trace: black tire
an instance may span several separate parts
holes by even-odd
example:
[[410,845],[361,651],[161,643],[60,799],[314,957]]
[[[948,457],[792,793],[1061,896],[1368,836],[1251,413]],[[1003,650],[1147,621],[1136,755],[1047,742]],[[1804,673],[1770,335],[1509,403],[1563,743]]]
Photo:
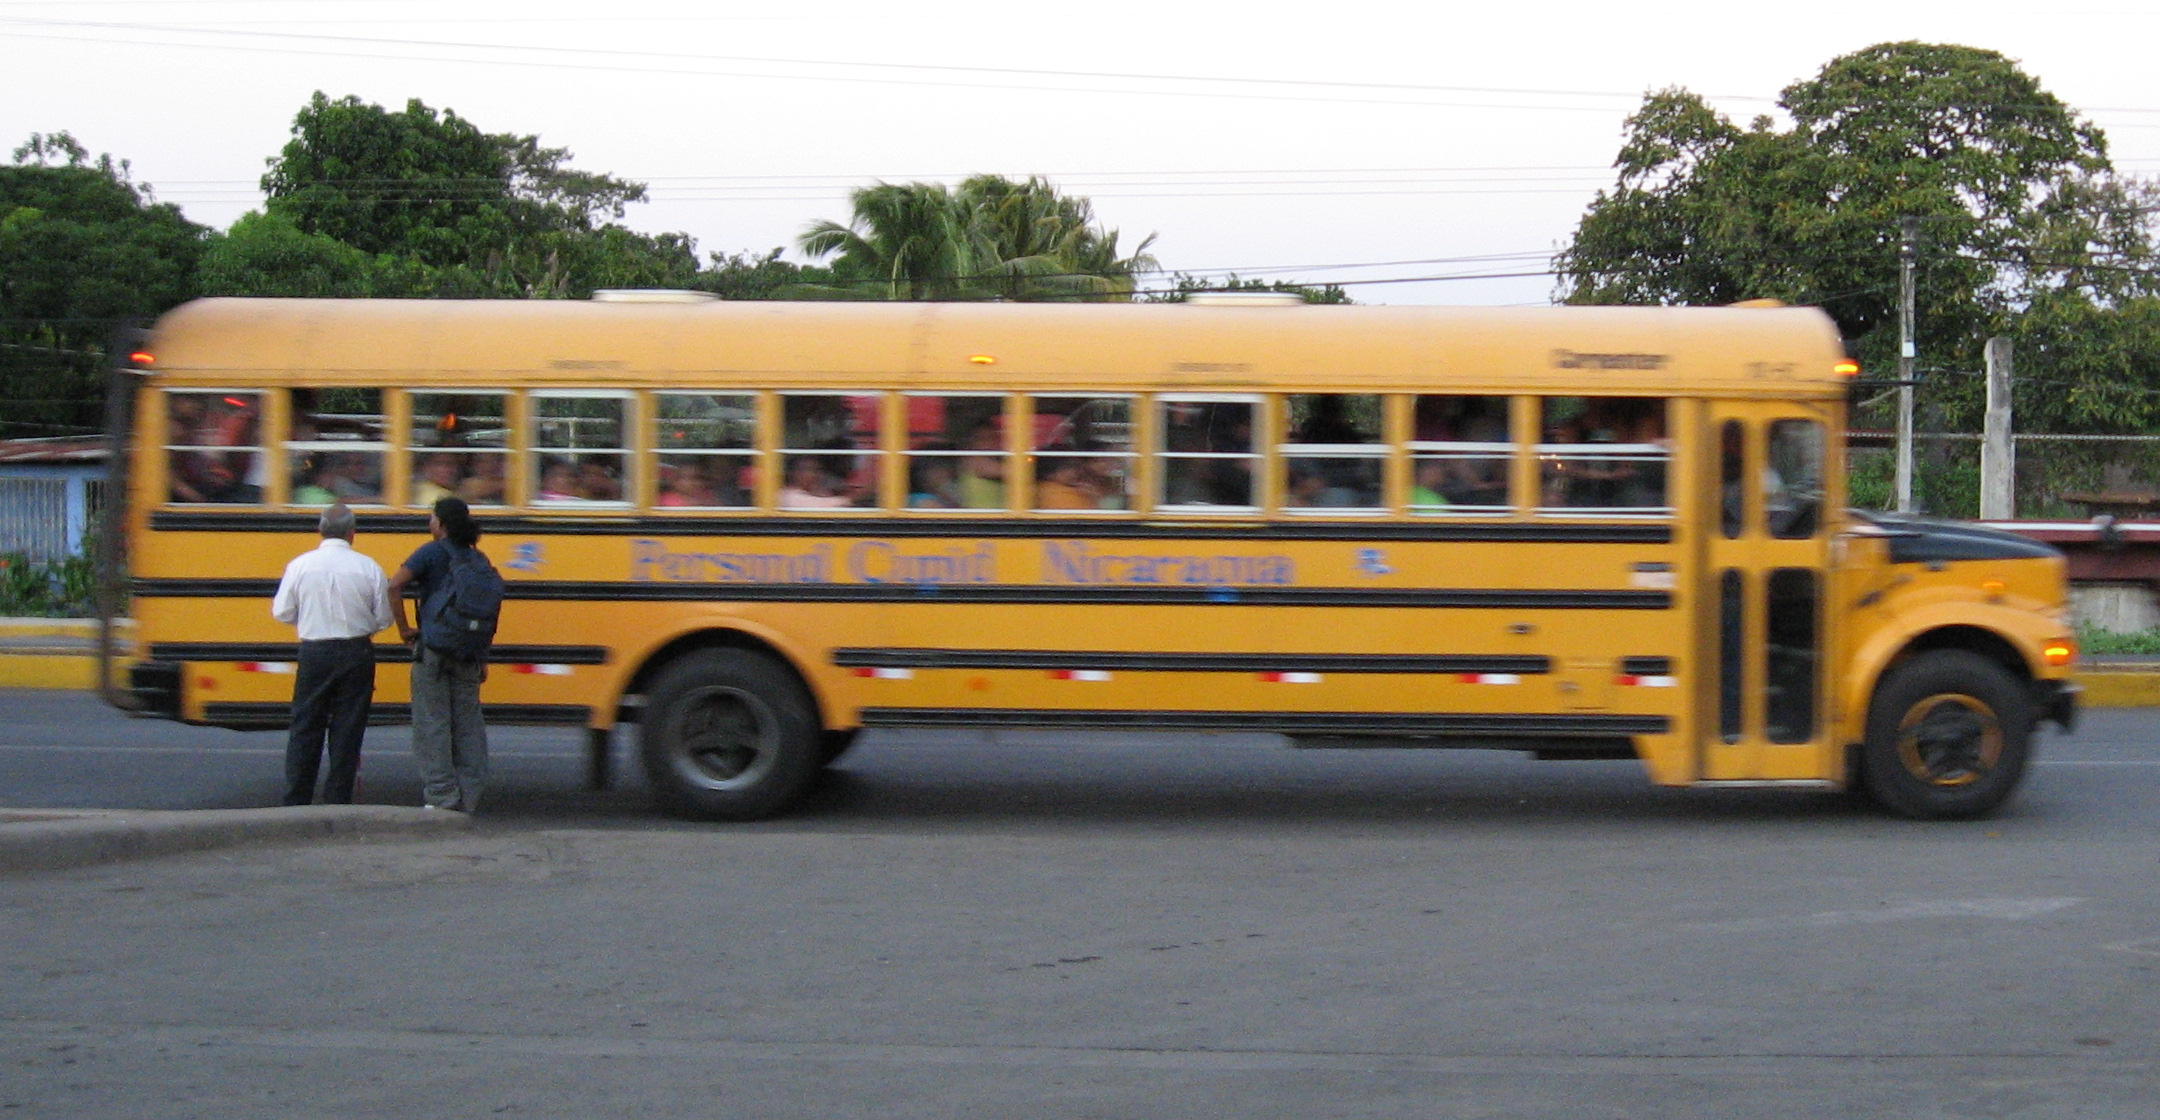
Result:
[[1945,650],[1921,654],[1892,669],[1879,684],[1870,708],[1861,760],[1864,789],[1876,802],[1895,813],[1919,819],[1972,818],[1994,811],[2016,789],[2027,766],[2035,715],[2028,694],[2018,679],[1995,662],[1969,652]]
[[686,655],[663,670],[647,693],[647,708],[641,726],[641,753],[654,798],[666,812],[702,819],[750,820],[768,817],[788,807],[817,773],[821,756],[820,729],[809,694],[793,670],[769,655],[739,650],[705,650]]

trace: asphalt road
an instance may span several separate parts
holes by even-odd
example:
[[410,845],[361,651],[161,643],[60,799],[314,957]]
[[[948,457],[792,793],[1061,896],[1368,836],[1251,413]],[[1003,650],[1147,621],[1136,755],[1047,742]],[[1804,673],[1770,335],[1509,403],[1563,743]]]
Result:
[[[2094,712],[2076,737],[2051,736],[2024,792],[1992,821],[1916,825],[1834,796],[1652,789],[1631,763],[1536,763],[1513,755],[1292,751],[1270,737],[868,736],[799,813],[751,826],[697,825],[651,817],[637,788],[585,793],[576,732],[501,730],[498,791],[472,831],[446,840],[319,844],[220,852],[0,879],[0,1115],[100,1117],[442,1116],[989,1117],[2145,1117],[2160,1114],[2159,730],[2148,712]],[[0,804],[169,808],[268,804],[276,795],[280,738],[129,721],[79,697],[0,692]],[[372,732],[363,799],[405,803],[417,797],[401,730]]]

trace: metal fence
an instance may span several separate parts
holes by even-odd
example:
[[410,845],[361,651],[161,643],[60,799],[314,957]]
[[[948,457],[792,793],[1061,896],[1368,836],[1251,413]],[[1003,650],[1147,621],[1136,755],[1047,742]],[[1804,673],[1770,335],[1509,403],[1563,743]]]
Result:
[[[51,562],[80,554],[88,525],[93,524],[105,505],[105,481],[98,479],[0,477],[0,554],[22,553],[32,562]],[[71,490],[80,492],[80,502],[71,501]]]
[[[2014,435],[2014,517],[2028,519],[2086,519],[2102,512],[2143,519],[2160,517],[2160,435],[2079,435],[2023,433]],[[1915,435],[1914,498],[1921,512],[1971,519],[1979,514],[1981,438],[1978,434],[1932,432]],[[1869,508],[1889,508],[1894,449],[1881,432],[1854,432],[1850,450],[1853,504]]]

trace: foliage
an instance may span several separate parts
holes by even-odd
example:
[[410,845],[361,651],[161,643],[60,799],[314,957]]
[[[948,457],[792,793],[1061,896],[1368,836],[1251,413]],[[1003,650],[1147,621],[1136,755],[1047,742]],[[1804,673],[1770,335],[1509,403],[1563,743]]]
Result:
[[1170,289],[1149,294],[1146,298],[1149,302],[1185,302],[1193,294],[1220,292],[1279,292],[1296,294],[1308,304],[1346,305],[1354,302],[1339,285],[1330,284],[1317,286],[1304,285],[1291,281],[1242,278],[1233,273],[1218,279],[1179,272],[1173,275]]
[[779,259],[783,249],[777,247],[760,256],[744,252],[730,254],[710,253],[707,267],[701,269],[691,286],[698,290],[709,291],[729,300],[771,300],[809,298],[818,290],[829,290],[836,282],[830,269],[798,265]]
[[2160,629],[2125,633],[2107,630],[2081,623],[2076,626],[2079,649],[2085,655],[2160,655]]
[[206,230],[184,219],[175,206],[153,202],[150,188],[132,183],[128,165],[107,155],[93,159],[71,135],[62,132],[31,136],[0,173],[0,316],[0,437],[38,436],[100,430],[102,418],[104,348],[113,326],[120,321],[152,316],[194,294],[193,270]]
[[1148,236],[1130,255],[1119,255],[1119,232],[1100,227],[1087,200],[1064,196],[1038,176],[1020,182],[991,174],[969,177],[956,190],[937,183],[877,184],[851,192],[852,217],[847,225],[823,219],[810,225],[798,239],[799,248],[814,259],[831,257],[835,282],[819,293],[828,297],[909,300],[1005,299],[1014,301],[1131,299],[1139,274],[1155,269]]
[[684,234],[643,235],[613,222],[646,196],[643,185],[569,167],[567,149],[542,147],[536,137],[486,133],[448,109],[440,114],[416,99],[396,113],[349,96],[333,101],[319,91],[295,118],[292,137],[261,182],[269,198],[266,214],[303,237],[327,239],[333,245],[297,240],[274,226],[255,228],[219,262],[219,280],[246,280],[258,294],[346,294],[577,298],[603,287],[687,287],[698,272],[694,242]]
[[[1684,89],[1653,93],[1628,121],[1616,185],[1593,202],[1557,263],[1568,303],[1721,304],[1760,296],[1821,305],[1835,318],[1864,365],[1885,369],[1896,360],[1899,221],[1919,220],[1917,330],[1928,367],[1977,370],[1985,338],[2008,329],[2016,314],[2045,296],[2082,300],[2099,309],[2150,291],[2151,275],[2131,266],[2151,259],[2149,228],[2138,188],[2111,180],[2103,135],[1999,53],[1966,47],[1904,42],[1877,45],[1831,61],[1815,78],[1788,86],[1779,100],[1792,125],[1781,131],[1765,116],[1741,129]],[[1976,421],[1980,398],[1977,380],[1947,384],[1937,398],[1951,423]]]
[[0,553],[0,617],[83,617],[93,614],[94,564],[87,556],[74,556],[50,563],[31,562],[23,552]]

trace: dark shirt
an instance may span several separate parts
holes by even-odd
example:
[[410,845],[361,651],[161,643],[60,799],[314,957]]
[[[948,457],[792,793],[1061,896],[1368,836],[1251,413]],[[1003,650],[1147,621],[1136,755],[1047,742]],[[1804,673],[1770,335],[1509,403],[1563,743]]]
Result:
[[407,594],[418,601],[417,618],[422,644],[428,644],[428,638],[438,636],[433,633],[440,595],[446,590],[453,546],[442,540],[432,540],[418,549],[402,565],[413,577],[407,588]]

